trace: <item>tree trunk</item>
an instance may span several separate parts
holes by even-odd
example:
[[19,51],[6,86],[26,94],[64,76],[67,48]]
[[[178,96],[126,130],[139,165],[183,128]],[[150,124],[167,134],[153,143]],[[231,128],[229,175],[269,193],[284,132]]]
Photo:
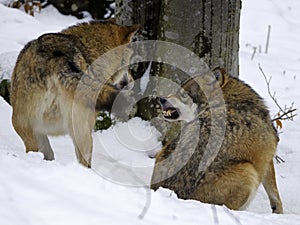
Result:
[[[239,49],[239,26],[240,18],[241,0],[160,0],[134,0],[116,0],[116,17],[119,24],[131,25],[134,24],[141,24],[142,28],[138,39],[143,40],[156,39],[171,42],[187,48],[198,55],[212,69],[219,66],[224,68],[233,76],[238,77],[239,71],[238,51]],[[152,67],[150,75],[164,77],[170,79],[180,84],[183,81],[187,78],[187,74],[173,66],[155,63]],[[157,112],[151,109],[157,102],[149,99],[138,104],[138,115],[145,119],[150,119],[156,116]],[[145,63],[143,68],[137,71],[140,77],[145,69]]]
[[[224,68],[232,75],[238,77],[239,65],[238,67],[239,32],[241,1],[239,0],[204,0],[200,1],[188,0],[185,1],[177,0],[162,1],[159,28],[158,39],[175,43],[187,48],[195,53],[206,62],[211,69],[219,66]],[[174,74],[170,70],[169,74]]]
[[159,0],[116,0],[115,16],[118,24],[127,26],[137,24],[142,25],[138,36],[138,40],[152,40],[157,38],[157,27],[159,20],[161,1]]
[[[136,37],[137,41],[150,40],[157,40],[157,30],[159,22],[159,18],[161,5],[161,0],[116,0],[116,6],[115,15],[117,24],[129,26],[130,25],[139,24],[141,27]],[[157,100],[151,97],[147,98],[144,98],[137,102],[137,110],[136,115],[144,119],[149,120],[157,115],[157,108],[153,106],[157,105]],[[131,72],[133,76],[136,81],[136,85],[139,85],[139,79],[145,72],[149,66],[149,62],[145,62],[143,63],[139,63],[135,65],[131,65]],[[139,52],[136,52],[137,55],[146,55],[147,48],[140,47]],[[156,66],[154,61],[151,68],[150,74],[155,74],[154,69]]]
[[[145,0],[116,0],[116,6],[115,15],[117,24],[122,25],[128,26],[136,24],[139,24],[141,27],[138,32],[136,36],[136,41],[151,40],[157,40],[157,27],[159,22],[160,8],[161,4],[160,0],[151,0],[153,1]],[[137,79],[141,77],[144,73],[148,67],[149,63],[140,63],[137,65],[132,66],[132,70],[134,78]],[[145,49],[141,48],[137,55],[142,54]]]

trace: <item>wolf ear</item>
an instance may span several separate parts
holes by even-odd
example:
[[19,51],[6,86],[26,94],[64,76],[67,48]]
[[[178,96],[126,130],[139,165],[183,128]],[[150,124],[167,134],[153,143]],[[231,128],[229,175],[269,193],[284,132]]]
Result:
[[142,26],[138,25],[133,25],[131,26],[122,26],[121,29],[121,34],[124,35],[124,40],[128,41],[126,42],[131,42],[134,35],[140,28]]
[[223,68],[218,67],[216,68],[212,71],[216,79],[219,83],[221,88],[222,88],[227,84],[228,80],[228,76],[225,69]]

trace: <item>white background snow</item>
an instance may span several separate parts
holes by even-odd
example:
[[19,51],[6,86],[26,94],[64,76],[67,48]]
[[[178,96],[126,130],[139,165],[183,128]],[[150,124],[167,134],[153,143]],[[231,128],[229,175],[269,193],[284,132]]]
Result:
[[[135,179],[130,171],[122,171],[127,165],[138,168],[143,177],[150,179],[153,161],[147,157],[147,152],[142,151],[141,144],[156,149],[160,149],[160,144],[157,140],[158,134],[145,122],[137,118],[123,124],[119,123],[115,128],[101,133],[94,134],[95,146],[105,146],[118,163],[109,165],[101,171],[83,168],[76,161],[72,141],[67,137],[52,138],[51,142],[57,159],[51,162],[42,160],[42,155],[38,153],[25,154],[23,143],[13,129],[11,122],[11,108],[0,96],[0,225],[54,225],[131,224],[212,224],[231,225],[235,224],[300,225],[300,163],[300,151],[298,146],[300,138],[300,115],[292,121],[284,121],[277,154],[284,159],[285,163],[275,165],[277,173],[277,180],[284,207],[284,215],[272,215],[265,191],[260,187],[251,205],[244,211],[232,211],[220,206],[214,206],[190,200],[180,200],[167,189],[161,189],[155,192],[143,187],[135,187],[128,185],[120,185],[126,180]],[[283,107],[292,103],[298,109],[300,102],[300,0],[244,0],[241,17],[240,54],[240,78],[250,84],[258,93],[264,97],[274,116],[278,110],[268,95],[266,84],[257,64],[260,64],[267,76],[272,76],[271,90],[276,92],[276,98]],[[46,32],[56,32],[79,21],[73,17],[60,15],[53,7],[46,8],[32,17],[19,10],[5,7],[0,0],[0,79],[10,77],[18,53],[27,42]],[[268,54],[264,54],[268,25],[271,25],[271,36]],[[124,132],[131,135],[125,144],[117,137],[123,137]],[[255,46],[258,50],[251,61]],[[147,212],[142,214],[147,207]],[[140,215],[145,216],[141,220]]]

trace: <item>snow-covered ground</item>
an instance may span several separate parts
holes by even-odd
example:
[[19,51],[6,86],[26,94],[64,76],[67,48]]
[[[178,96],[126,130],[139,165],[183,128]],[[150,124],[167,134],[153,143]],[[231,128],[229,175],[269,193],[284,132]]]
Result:
[[[155,193],[144,187],[134,187],[130,185],[124,185],[124,180],[134,182],[136,173],[149,180],[154,161],[147,157],[148,152],[144,152],[141,146],[147,146],[151,149],[160,149],[158,134],[145,121],[135,118],[126,123],[118,123],[114,129],[94,134],[95,148],[100,145],[110,150],[109,154],[118,162],[117,166],[109,165],[101,171],[83,168],[76,161],[72,141],[67,137],[50,138],[57,159],[51,162],[42,160],[42,155],[38,153],[25,154],[23,143],[13,129],[11,122],[11,108],[0,96],[0,225],[34,225],[49,224],[53,225],[80,224],[199,224],[213,224],[230,225],[234,224],[295,225],[300,224],[300,198],[297,192],[300,188],[300,154],[298,147],[300,132],[300,120],[298,115],[293,122],[284,121],[280,136],[278,153],[286,162],[276,165],[278,184],[284,207],[284,215],[271,214],[267,196],[263,189],[259,188],[256,197],[246,211],[232,211],[220,206],[214,206],[190,200],[180,200],[168,190],[162,188]],[[266,84],[258,67],[259,63],[268,77],[272,75],[271,90],[276,92],[276,97],[281,106],[293,104],[299,109],[300,93],[296,87],[300,87],[300,0],[252,0],[243,2],[241,25],[240,58],[240,77],[248,83],[264,97],[274,116],[278,110],[268,95]],[[46,32],[56,32],[79,21],[73,17],[60,15],[54,8],[49,7],[32,17],[19,10],[8,8],[2,5],[0,1],[0,79],[9,77],[18,53],[27,42]],[[266,42],[268,25],[272,26],[268,53],[264,54]],[[125,133],[130,133],[131,137],[121,140]],[[129,171],[130,166],[140,169],[137,171]],[[252,61],[254,47],[258,48]]]

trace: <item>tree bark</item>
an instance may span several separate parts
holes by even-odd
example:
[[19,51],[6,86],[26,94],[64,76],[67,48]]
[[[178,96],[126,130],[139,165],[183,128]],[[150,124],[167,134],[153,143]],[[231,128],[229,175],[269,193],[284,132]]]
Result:
[[[151,40],[157,40],[157,28],[159,21],[160,10],[161,2],[160,0],[151,0],[153,1],[145,0],[116,0],[116,8],[115,15],[117,24],[128,26],[136,24],[139,24],[141,27],[138,32],[136,36],[136,41]],[[140,63],[132,67],[133,73],[134,78],[137,79],[141,77],[148,67],[149,63]],[[139,54],[143,54],[143,51],[147,50],[141,47]]]
[[[151,40],[156,40],[157,36],[161,4],[161,0],[116,0],[116,6],[115,15],[117,24],[129,26],[130,25],[139,24],[141,27],[138,32],[136,36],[136,41]],[[158,101],[150,96],[149,98],[144,98],[137,102],[137,110],[136,115],[142,118],[142,119],[149,120],[154,117],[158,114],[156,105]],[[149,66],[149,62],[140,63],[131,65],[131,72],[133,76],[136,81],[136,85],[139,85],[139,79],[145,72]],[[137,55],[146,55],[147,48],[140,47],[139,52],[136,52]],[[155,74],[156,63],[154,61],[151,67],[150,74]]]
[[161,0],[150,0],[152,1],[146,0],[116,0],[116,5],[115,16],[118,24],[127,26],[137,24],[141,25],[140,33],[139,31],[138,36],[138,40],[155,40],[157,37],[157,27],[159,20]]
[[[156,39],[175,43],[188,49],[195,53],[212,69],[216,67],[224,67],[231,76],[239,77],[239,62],[238,58],[239,42],[239,26],[240,20],[241,0],[151,0],[116,0],[116,17],[118,23],[127,25],[140,24],[142,28],[138,36],[138,40],[145,40]],[[164,77],[180,84],[187,78],[187,75],[178,68],[164,64],[152,63],[151,75],[156,76]],[[156,107],[157,101],[150,98],[138,104],[138,115],[145,119],[150,119],[157,116],[157,111],[151,109]],[[140,77],[148,64],[143,64],[143,66],[139,65],[136,73],[136,77]]]
[[[200,1],[188,0],[185,1],[177,0],[162,1],[159,28],[158,39],[175,43],[187,48],[195,53],[206,62],[211,69],[218,67],[223,67],[232,75],[238,77],[239,71],[238,51],[239,49],[239,30],[240,18],[241,0],[204,0]],[[170,70],[169,74],[173,74]]]

